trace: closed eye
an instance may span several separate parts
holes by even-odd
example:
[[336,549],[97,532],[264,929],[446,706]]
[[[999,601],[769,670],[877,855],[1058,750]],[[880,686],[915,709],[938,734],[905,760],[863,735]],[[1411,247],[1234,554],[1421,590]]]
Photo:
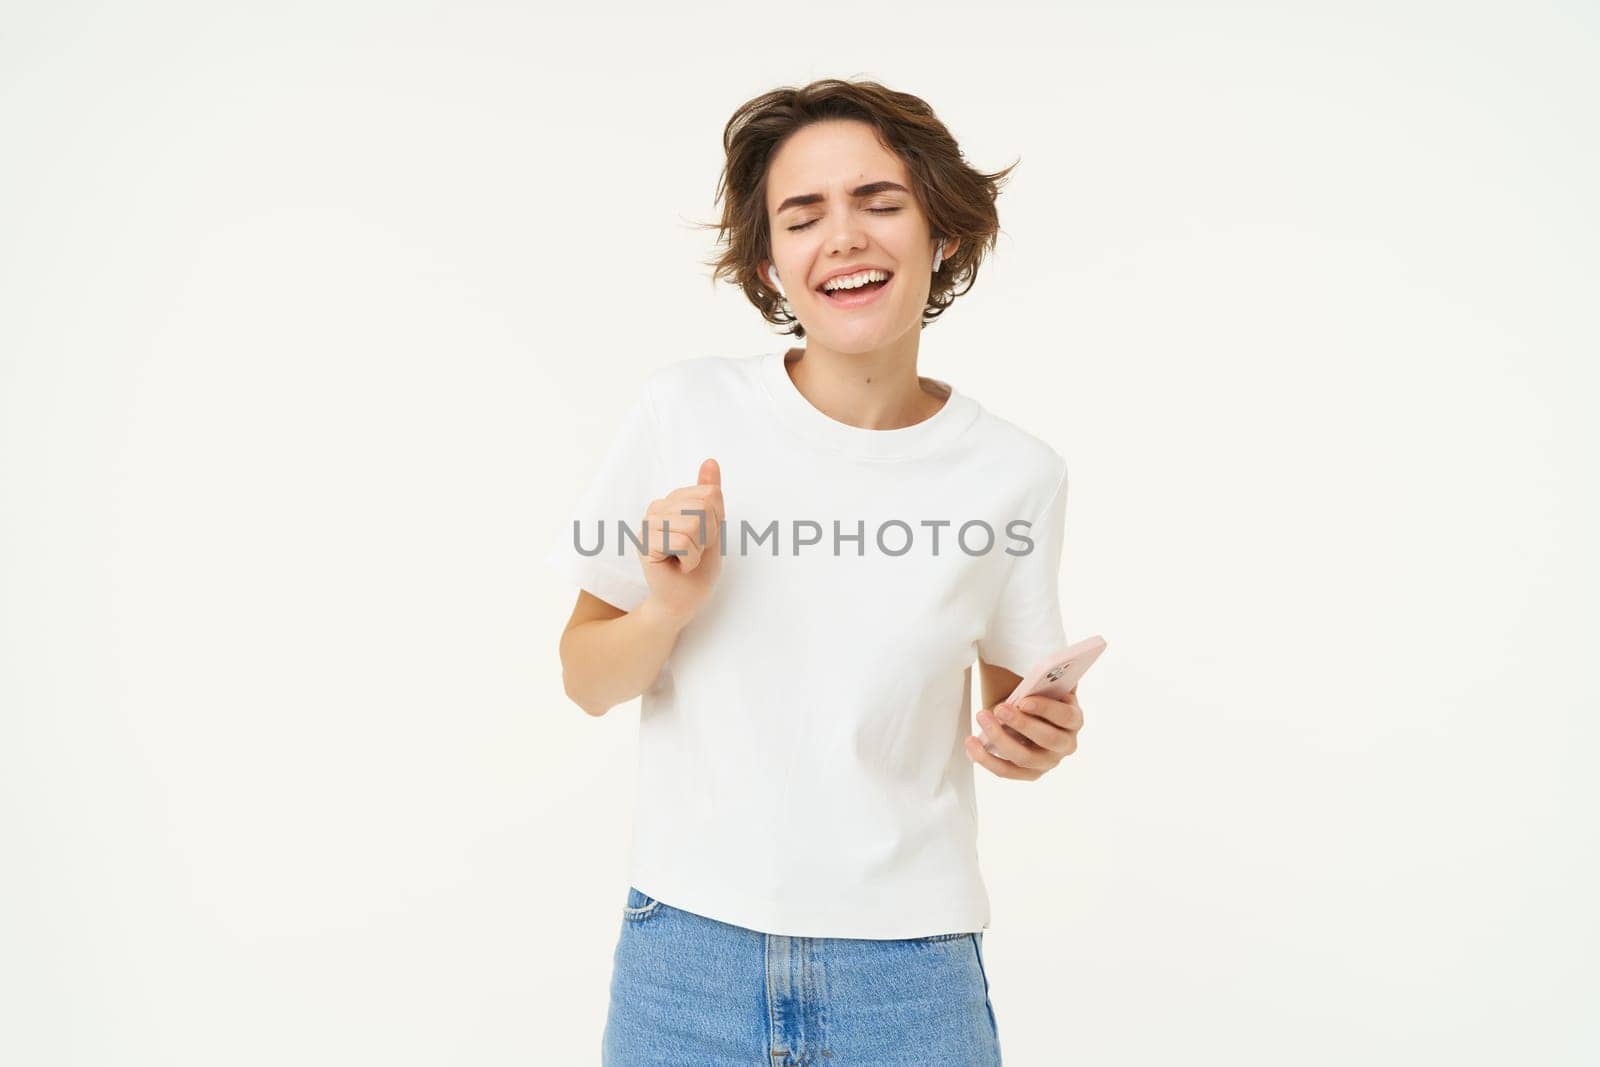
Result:
[[[891,207],[867,208],[869,212],[886,214],[900,211],[901,207]],[[814,224],[817,220],[814,219],[800,225],[787,227],[788,231],[793,232],[805,229]]]

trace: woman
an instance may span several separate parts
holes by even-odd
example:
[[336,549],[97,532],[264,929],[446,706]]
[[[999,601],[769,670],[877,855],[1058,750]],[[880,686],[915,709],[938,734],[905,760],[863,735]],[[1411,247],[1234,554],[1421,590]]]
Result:
[[[1065,463],[1053,449],[944,382],[917,376],[920,331],[968,288],[998,228],[994,203],[1000,178],[968,169],[948,132],[922,100],[873,83],[832,80],[770,92],[741,106],[725,129],[724,243],[715,276],[733,278],[767,319],[808,344],[754,355],[693,357],[651,371],[550,559],[581,587],[560,647],[566,693],[593,716],[642,694],[630,877],[602,1046],[605,1064],[999,1064],[998,1033],[981,952],[989,901],[977,866],[973,763],[1002,778],[1034,780],[1074,750],[1082,716],[1075,699],[997,707],[1027,669],[1066,644],[1056,592],[1066,490]],[[979,738],[968,734],[972,659],[978,658],[983,695]]]

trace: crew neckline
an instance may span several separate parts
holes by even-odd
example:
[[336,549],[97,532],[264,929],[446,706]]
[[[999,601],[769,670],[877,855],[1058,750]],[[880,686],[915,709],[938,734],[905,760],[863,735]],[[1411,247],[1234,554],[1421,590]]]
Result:
[[970,425],[977,414],[977,403],[947,382],[924,375],[919,376],[949,391],[944,403],[933,415],[909,426],[882,430],[852,426],[831,417],[813,405],[798,389],[790,377],[786,365],[789,346],[761,356],[763,382],[778,416],[793,429],[812,442],[825,448],[865,458],[882,459],[901,459],[924,455],[956,437]]

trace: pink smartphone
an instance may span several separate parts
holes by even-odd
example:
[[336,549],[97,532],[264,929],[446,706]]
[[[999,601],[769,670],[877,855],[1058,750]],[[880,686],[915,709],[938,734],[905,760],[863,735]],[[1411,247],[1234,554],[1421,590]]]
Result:
[[[1036,664],[1002,703],[1013,704],[1027,696],[1037,696],[1064,701],[1106,646],[1106,642],[1097,635],[1072,644]],[[980,733],[980,742],[991,755],[1000,755],[986,743],[982,742]]]
[[1098,634],[1073,644],[1040,661],[1019,683],[1017,687],[1003,703],[1013,704],[1027,696],[1033,695],[1064,701],[1107,645]]

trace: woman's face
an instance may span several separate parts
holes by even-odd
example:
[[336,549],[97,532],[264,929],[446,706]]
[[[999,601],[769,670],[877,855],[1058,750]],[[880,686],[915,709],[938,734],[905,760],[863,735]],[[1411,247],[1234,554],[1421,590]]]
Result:
[[[811,340],[838,352],[861,352],[883,348],[919,327],[930,288],[934,244],[926,217],[911,190],[911,181],[902,160],[879,144],[872,127],[857,120],[830,120],[803,127],[785,142],[768,166],[767,209],[777,275],[792,308]],[[820,291],[824,281],[839,270],[861,265],[889,272],[888,284],[867,286],[838,301]],[[945,259],[954,251],[956,241],[945,241]]]

